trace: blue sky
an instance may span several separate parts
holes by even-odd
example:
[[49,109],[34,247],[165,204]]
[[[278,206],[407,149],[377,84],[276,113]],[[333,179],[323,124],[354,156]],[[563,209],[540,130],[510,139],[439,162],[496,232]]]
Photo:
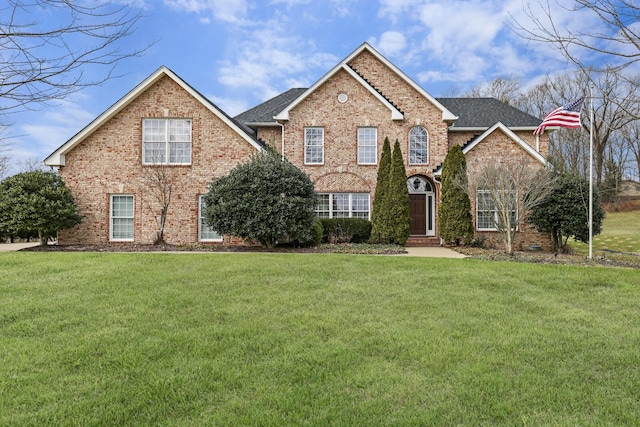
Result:
[[[510,16],[525,24],[522,0],[140,0],[134,3],[146,15],[138,24],[135,34],[123,46],[143,47],[149,41],[156,42],[139,57],[127,59],[116,70],[124,75],[96,87],[87,88],[53,105],[31,112],[13,114],[10,120],[13,124],[4,136],[13,136],[11,156],[15,163],[30,158],[43,159],[159,67],[164,64],[232,116],[293,87],[307,87],[364,42],[368,42],[434,96],[448,96],[455,92],[459,94],[501,76],[516,75],[525,86],[536,84],[544,75],[567,71],[567,64],[551,46],[525,42],[505,25]],[[555,18],[559,25],[577,29],[598,25],[583,14],[558,9]],[[50,18],[32,15],[38,19]]]

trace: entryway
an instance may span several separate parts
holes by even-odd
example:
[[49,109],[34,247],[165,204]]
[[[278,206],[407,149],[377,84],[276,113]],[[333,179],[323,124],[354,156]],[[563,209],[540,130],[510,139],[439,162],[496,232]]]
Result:
[[419,175],[415,175],[408,178],[407,185],[409,193],[410,205],[410,214],[411,218],[410,225],[410,234],[412,238],[419,237],[431,237],[435,236],[435,193],[433,185],[427,177]]

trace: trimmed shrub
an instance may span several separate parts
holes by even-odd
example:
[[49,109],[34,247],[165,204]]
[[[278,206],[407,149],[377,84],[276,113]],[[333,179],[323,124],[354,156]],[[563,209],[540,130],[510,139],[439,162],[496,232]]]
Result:
[[370,221],[360,218],[334,218],[330,219],[320,219],[323,229],[323,242],[334,243],[364,243],[368,241],[371,235],[371,230],[372,226]]
[[320,220],[315,220],[313,223],[310,233],[310,238],[306,240],[302,241],[296,241],[295,244],[296,246],[305,247],[311,247],[319,245],[323,242],[323,232],[324,228]]
[[389,178],[391,167],[392,152],[389,140],[387,136],[384,140],[382,152],[378,167],[376,189],[375,189],[371,219],[372,227],[370,243],[389,243],[391,240],[391,228],[390,224],[391,220],[389,210]]

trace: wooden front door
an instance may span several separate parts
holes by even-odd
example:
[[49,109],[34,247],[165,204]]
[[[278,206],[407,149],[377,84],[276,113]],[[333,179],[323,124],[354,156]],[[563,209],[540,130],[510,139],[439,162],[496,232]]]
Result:
[[426,200],[426,194],[409,194],[410,202],[410,214],[411,218],[410,225],[410,235],[426,235],[427,227],[427,213],[426,209],[427,205]]

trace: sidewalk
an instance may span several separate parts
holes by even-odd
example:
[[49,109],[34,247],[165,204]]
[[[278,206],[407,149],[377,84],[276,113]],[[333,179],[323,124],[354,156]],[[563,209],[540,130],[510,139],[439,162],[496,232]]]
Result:
[[18,251],[22,249],[37,246],[39,245],[39,242],[31,242],[29,243],[0,243],[0,252],[3,252]]
[[405,248],[407,252],[406,254],[396,255],[399,256],[425,257],[440,258],[466,258],[467,256],[459,253],[447,248],[438,246],[436,247],[409,247]]
[[[427,257],[438,258],[466,258],[466,256],[450,249],[437,246],[439,247],[410,247],[406,248],[407,253],[403,254],[393,255],[396,256]],[[39,242],[32,242],[28,243],[0,243],[0,252],[18,251],[22,249],[31,247],[38,246]]]

